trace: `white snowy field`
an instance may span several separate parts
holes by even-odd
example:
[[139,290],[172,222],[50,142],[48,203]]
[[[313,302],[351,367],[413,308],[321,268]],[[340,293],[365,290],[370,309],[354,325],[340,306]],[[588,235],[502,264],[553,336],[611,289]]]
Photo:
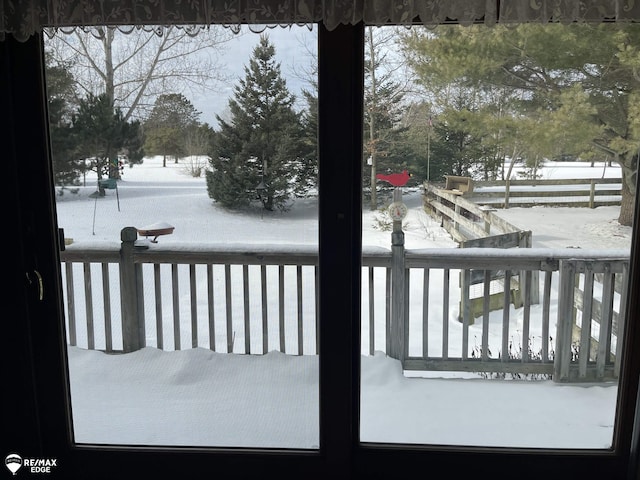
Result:
[[[152,347],[127,355],[110,355],[77,347],[68,348],[74,432],[78,443],[150,445],[229,446],[289,448],[318,448],[318,357],[294,356],[271,351],[264,355],[228,355],[201,348],[178,351],[161,351]],[[403,375],[399,363],[380,353],[373,356],[362,355],[361,396],[361,440],[369,442],[384,442],[548,448],[607,448],[611,447],[617,389],[616,384],[561,385],[548,381],[484,380],[476,376],[469,378],[409,378]],[[163,221],[175,226],[173,234],[158,239],[163,248],[184,248],[201,243],[239,246],[261,244],[317,245],[317,202],[312,198],[297,201],[287,213],[229,212],[215,205],[207,195],[204,179],[186,176],[182,164],[170,164],[164,169],[156,157],[125,171],[116,196],[113,190],[97,201],[88,196],[95,190],[95,178],[75,194],[67,192],[56,198],[59,224],[73,243],[69,248],[119,244],[120,230],[126,226],[140,227]],[[537,207],[532,209],[516,208],[499,212],[511,223],[533,231],[534,247],[629,249],[632,229],[617,225],[617,207],[585,209]],[[453,240],[421,210],[419,191],[407,191],[404,198],[411,209],[405,223],[406,248],[455,248]],[[390,232],[377,229],[379,212],[363,212],[363,246],[389,248]],[[570,178],[602,177],[603,167],[571,164]],[[561,165],[552,165],[544,172],[555,177],[566,173]],[[616,176],[619,170],[608,166],[605,174]]]

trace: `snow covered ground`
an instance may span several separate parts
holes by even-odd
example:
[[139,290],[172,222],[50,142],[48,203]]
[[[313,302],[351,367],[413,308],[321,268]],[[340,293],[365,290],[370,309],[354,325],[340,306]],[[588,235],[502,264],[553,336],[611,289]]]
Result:
[[[70,346],[69,360],[75,440],[81,443],[151,445],[230,446],[291,448],[318,448],[318,358],[314,356],[289,356],[274,351],[262,356],[227,355],[200,348],[166,353],[150,347],[131,354],[111,355]],[[399,363],[381,354],[362,357],[361,434],[362,441],[546,448],[607,448],[611,446],[617,391],[616,384],[561,385],[548,381],[484,380],[478,377],[421,379],[403,376]],[[143,165],[126,168],[116,196],[113,190],[97,201],[88,196],[96,189],[92,179],[74,195],[68,191],[56,198],[59,225],[74,242],[69,248],[109,244],[118,246],[121,228],[167,222],[176,227],[173,234],[160,238],[161,246],[178,248],[200,243],[246,245],[252,243],[317,245],[317,202],[312,198],[297,201],[287,213],[229,212],[215,205],[207,195],[204,179],[188,177],[179,163],[162,167],[158,159],[146,159]],[[516,208],[498,212],[511,223],[533,231],[534,247],[629,248],[632,229],[617,225],[617,207],[586,209],[537,207],[532,209]],[[422,211],[419,191],[404,194],[410,211],[405,223],[406,248],[456,247],[446,233]],[[363,212],[363,245],[389,248],[390,232],[377,229],[379,212]],[[601,177],[603,169],[571,163],[571,177]],[[545,173],[554,177],[566,173],[561,165],[552,165]]]

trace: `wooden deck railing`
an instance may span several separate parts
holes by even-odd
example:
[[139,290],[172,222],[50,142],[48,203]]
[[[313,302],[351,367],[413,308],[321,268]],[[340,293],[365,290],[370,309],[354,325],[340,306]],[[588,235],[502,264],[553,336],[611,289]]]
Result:
[[[616,378],[620,369],[617,337],[623,328],[628,256],[623,252],[570,251],[566,249],[472,249],[406,251],[406,265],[418,282],[421,274],[424,278],[422,287],[425,297],[422,302],[409,299],[412,306],[407,328],[409,338],[422,333],[422,351],[410,350],[403,367],[409,370],[454,370],[520,374],[548,374],[558,381]],[[481,285],[485,300],[482,316],[474,324],[470,309],[463,309],[459,324],[449,321],[450,312],[443,311],[441,317],[433,320],[432,313],[451,308],[453,290],[445,287],[442,299],[433,299],[429,294],[434,281],[431,277],[441,275],[442,280],[436,277],[435,282],[449,285],[452,271],[483,270],[486,281]],[[512,276],[524,275],[523,307],[516,309],[510,304],[510,288],[504,288],[504,302],[502,311],[491,312],[488,299],[492,280],[491,271],[504,270],[504,284],[509,285]],[[538,287],[531,281],[539,273],[542,298],[540,304],[532,305],[530,289]],[[592,285],[584,290],[592,295],[582,295],[580,311],[575,301],[576,285]],[[617,281],[623,282],[622,294],[616,294],[612,286]],[[593,315],[595,304],[601,305],[599,316]],[[451,341],[452,333],[461,340],[458,344]],[[601,273],[602,285],[596,279],[597,273]],[[422,319],[416,309],[419,305],[422,310]],[[581,325],[581,334],[575,335]],[[408,291],[415,291],[409,284]]]
[[[619,367],[617,333],[623,329],[625,299],[612,288],[616,282],[625,282],[629,252],[572,250],[471,248],[410,250],[405,252],[405,284],[403,330],[403,368],[410,370],[474,371],[491,373],[548,374],[558,381],[616,378]],[[273,350],[299,355],[318,353],[318,249],[308,246],[258,246],[251,251],[226,246],[165,248],[158,244],[147,250],[137,250],[124,233],[121,248],[83,248],[74,244],[62,252],[68,344],[110,352],[131,351],[147,346],[170,350],[199,347],[227,353],[260,354]],[[394,320],[391,281],[392,255],[387,249],[364,249],[362,264],[362,353],[389,352]],[[504,309],[491,312],[487,303],[481,318],[474,321],[470,310],[461,306],[460,273],[471,270],[484,272],[486,281],[481,287],[486,299],[494,281],[491,271],[504,270],[503,282],[509,286],[511,277],[524,276],[525,289],[532,288],[534,274],[539,274],[543,298],[540,304],[532,305],[525,290],[523,307],[516,309],[510,304],[509,289],[505,289]],[[575,292],[581,287],[580,310],[576,309]]]

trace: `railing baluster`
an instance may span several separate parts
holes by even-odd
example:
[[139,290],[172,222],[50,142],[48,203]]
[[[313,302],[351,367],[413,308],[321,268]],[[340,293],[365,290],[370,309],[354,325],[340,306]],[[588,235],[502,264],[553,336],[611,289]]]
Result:
[[139,348],[146,347],[146,327],[145,316],[144,293],[144,280],[142,268],[142,264],[137,264],[134,266],[135,276],[135,281],[137,312],[137,331],[138,329],[137,337],[139,340]]
[[225,264],[225,287],[226,323],[227,353],[233,353],[234,343],[233,321],[232,313],[231,268],[230,264]]
[[602,289],[603,289],[601,316],[599,336],[598,355],[596,366],[596,374],[597,378],[603,378],[605,374],[605,366],[610,363],[611,341],[611,334],[612,312],[614,287],[613,276],[610,269],[610,265],[607,265],[604,276]]
[[369,355],[374,355],[375,345],[375,313],[374,290],[374,267],[367,267],[368,275],[368,289],[369,317]]
[[284,265],[278,265],[278,281],[279,289],[278,287],[279,296],[278,294],[279,304],[279,330],[280,348],[280,352],[286,353],[285,330],[285,312],[284,283]]
[[171,264],[172,274],[172,298],[174,330],[174,350],[180,350],[181,346],[180,320],[179,301],[179,289],[178,268],[178,264]]
[[584,283],[582,297],[582,316],[580,336],[579,357],[578,359],[579,369],[578,373],[579,377],[586,377],[587,373],[587,366],[590,359],[591,341],[592,308],[593,306],[593,289],[594,281],[593,266],[591,262],[586,262],[584,274]]
[[443,330],[442,339],[442,356],[443,360],[448,360],[449,330],[449,300],[450,278],[450,269],[444,269],[443,276],[443,317],[442,332]]
[[406,268],[404,273],[405,279],[404,286],[405,284],[405,291],[403,296],[404,308],[404,328],[403,330],[404,334],[404,338],[403,342],[404,346],[403,350],[404,354],[404,358],[401,358],[402,364],[403,365],[406,358],[409,357],[409,336],[410,330],[409,326],[410,312],[410,294],[411,290],[410,283],[410,269]]
[[102,288],[104,305],[103,303],[104,318],[105,338],[105,348],[106,352],[113,352],[112,335],[112,325],[111,310],[110,289],[109,266],[110,264],[102,262]]
[[502,324],[501,345],[501,360],[503,363],[510,361],[509,346],[509,332],[510,314],[511,292],[511,279],[512,275],[511,270],[507,269],[505,270],[503,292],[504,292]]
[[314,312],[315,322],[316,348],[315,352],[316,356],[319,352],[320,344],[319,345],[320,340],[319,331],[320,326],[319,315],[319,287],[318,289],[319,281],[319,270],[317,265],[314,265],[314,280],[315,302],[315,314]]
[[266,265],[261,265],[261,292],[262,322],[262,326],[263,354],[266,354],[268,351],[268,321],[267,290],[267,286]]
[[530,341],[530,328],[531,306],[532,278],[532,274],[531,270],[526,270],[524,274],[523,310],[523,322],[522,345],[522,363],[528,363],[530,359],[530,351],[529,347]]
[[156,343],[158,349],[163,350],[164,346],[163,337],[164,339],[163,326],[162,301],[161,265],[158,263],[153,263],[154,280],[155,302],[156,330]]
[[84,262],[83,266],[84,272],[84,282],[85,306],[87,329],[87,348],[91,350],[95,349],[94,321],[93,312],[92,284],[91,273],[91,264],[88,262]]
[[65,265],[67,300],[67,308],[68,328],[69,344],[72,346],[77,346],[76,318],[75,299],[74,279],[73,270],[73,262],[67,261]]
[[422,352],[423,358],[427,359],[429,355],[428,343],[429,339],[429,304],[430,268],[425,267],[423,271],[423,307],[422,330]]
[[629,276],[628,278],[629,268],[629,264],[625,262],[623,265],[622,273],[616,275],[622,275],[621,288],[619,303],[618,324],[615,332],[616,338],[616,344],[614,370],[614,376],[619,379],[622,354],[621,355],[623,344],[623,336],[625,331],[626,321],[627,293]]
[[385,353],[389,354],[391,350],[391,268],[386,268],[385,283]]
[[245,354],[251,354],[250,337],[250,315],[249,292],[249,280],[248,265],[242,265],[243,290],[244,324],[245,350]]
[[541,337],[542,335],[542,361],[547,363],[550,359],[549,345],[550,339],[550,330],[549,332],[550,318],[551,291],[553,272],[551,271],[546,271],[545,274],[544,284],[543,303]]
[[484,297],[483,308],[483,321],[482,334],[481,357],[484,362],[489,359],[489,325],[490,303],[491,270],[484,270],[484,276],[483,293]]
[[214,292],[213,269],[213,265],[208,263],[206,267],[207,283],[208,313],[209,331],[209,347],[212,351],[216,352],[216,340],[215,325]]
[[462,329],[463,327],[462,336],[462,359],[464,360],[468,359],[469,347],[469,336],[470,314],[470,271],[468,268],[463,270],[462,274],[461,297],[461,304],[460,302],[461,309]]
[[615,322],[614,315],[613,306],[615,290],[615,279],[614,274],[611,269],[611,265],[607,263],[605,266],[605,280],[603,288],[603,317],[606,321],[608,331],[605,339],[606,345],[606,350],[605,363],[609,366],[612,362],[611,358],[612,350],[612,334],[614,333],[613,326],[614,320]]
[[190,293],[191,318],[192,348],[198,347],[198,331],[197,308],[197,295],[196,272],[196,264],[189,264]]
[[297,297],[298,327],[297,331],[298,339],[298,355],[303,355],[304,350],[303,345],[303,310],[302,287],[302,267],[299,265],[296,266],[297,282]]

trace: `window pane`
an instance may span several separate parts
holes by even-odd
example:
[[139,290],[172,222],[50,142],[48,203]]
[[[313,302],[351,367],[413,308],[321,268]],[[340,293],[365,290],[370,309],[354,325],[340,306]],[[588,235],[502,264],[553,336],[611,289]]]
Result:
[[77,443],[318,449],[319,443],[317,327],[317,173],[316,28],[297,27],[236,34],[214,25],[192,37],[180,29],[165,29],[162,35],[136,30],[128,34],[105,28],[57,34],[46,41],[47,78],[58,223],[64,229],[63,278],[74,438]]
[[623,333],[634,198],[638,134],[636,122],[638,82],[635,57],[640,30],[634,25],[522,25],[517,27],[447,26],[430,29],[365,28],[365,89],[362,308],[361,442],[548,448],[609,449],[613,443],[621,352],[617,334]]

